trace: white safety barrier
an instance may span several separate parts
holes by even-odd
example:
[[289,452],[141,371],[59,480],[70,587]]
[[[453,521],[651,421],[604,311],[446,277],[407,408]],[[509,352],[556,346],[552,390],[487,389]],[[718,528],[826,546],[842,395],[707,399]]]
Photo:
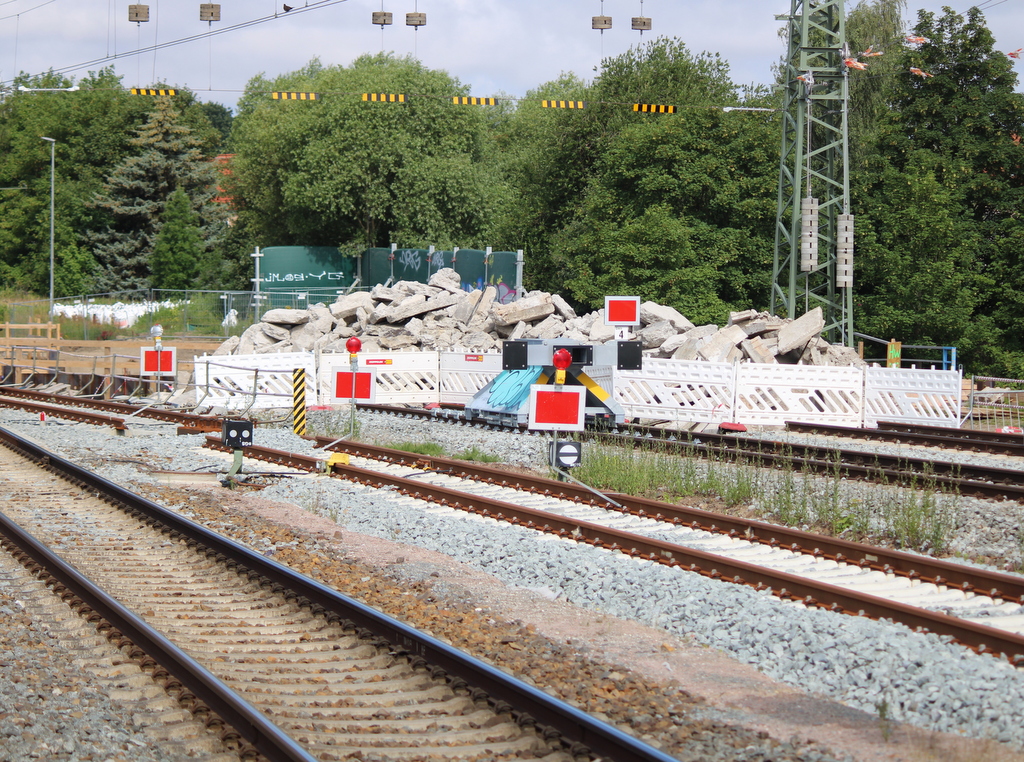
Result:
[[468,351],[440,352],[439,366],[440,376],[440,398],[436,401],[452,404],[467,404],[475,394],[502,371],[502,356],[500,352],[483,353]]
[[891,421],[955,427],[960,426],[962,405],[962,377],[960,371],[945,371],[929,369],[869,367],[865,369],[865,398],[864,427],[877,427],[878,421]]
[[[587,368],[587,373],[621,405],[629,419],[664,421],[674,424],[738,422],[750,425],[781,425],[788,421],[874,427],[882,420],[958,426],[961,414],[961,372],[934,369],[714,363],[645,358],[641,371],[622,371],[607,367]],[[292,368],[303,367],[307,372],[307,404],[327,404],[333,399],[337,372],[352,370],[349,354],[315,354],[311,352],[196,358],[196,384],[203,403],[235,409],[291,406]],[[356,370],[374,372],[374,401],[381,404],[465,404],[502,370],[500,352],[446,351],[358,353]]]
[[864,375],[862,369],[849,367],[816,366],[749,363],[736,365],[737,373],[736,394],[731,420],[751,425],[781,425],[789,420],[802,422],[850,426],[862,425]]
[[222,407],[231,410],[278,408],[291,408],[293,395],[293,369],[303,368],[306,372],[306,386],[307,404],[315,404],[318,399],[317,370],[314,354],[307,352],[237,356],[202,356],[194,360],[198,403],[204,406]]

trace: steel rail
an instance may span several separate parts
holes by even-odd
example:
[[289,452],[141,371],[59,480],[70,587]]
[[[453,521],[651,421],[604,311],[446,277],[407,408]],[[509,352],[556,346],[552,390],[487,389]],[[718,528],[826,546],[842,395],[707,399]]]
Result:
[[901,576],[1024,605],[1024,578],[936,559],[807,532],[797,529],[614,492],[606,493],[613,502],[600,500],[591,490],[540,476],[521,474],[455,459],[421,455],[379,446],[346,441],[338,442],[327,437],[311,437],[317,445],[334,451],[443,473],[536,494],[547,495],[638,516],[657,519],[698,530],[741,538],[754,542]]
[[[920,486],[922,482],[944,491],[986,498],[1024,500],[1024,471],[971,465],[902,455],[896,456],[853,450],[799,444],[710,432],[693,433],[631,425],[626,431],[587,431],[580,434],[583,439],[620,445],[657,448],[669,453],[733,459],[767,466],[794,467],[814,473],[836,474],[873,481]],[[434,418],[441,421],[501,428],[485,422],[449,418],[432,411],[388,407],[380,405],[359,405],[365,409],[397,415]]]
[[875,429],[787,421],[786,426],[789,431],[804,433],[814,433],[847,438],[915,444],[951,449],[1019,456],[1024,456],[1024,437],[1003,434],[998,438],[986,436],[963,436],[956,434],[949,434],[950,430],[942,427],[932,427],[921,429],[912,426],[882,427]]
[[[173,540],[184,541],[202,551],[211,552],[241,575],[265,581],[283,590],[285,596],[341,621],[344,626],[365,630],[367,635],[382,638],[391,644],[396,653],[417,656],[447,672],[453,688],[480,689],[494,702],[504,702],[511,706],[522,724],[532,722],[553,728],[569,743],[579,745],[576,751],[586,751],[619,762],[673,762],[673,758],[613,727],[459,650],[255,552],[72,463],[0,427],[0,439],[16,443],[17,448],[37,460],[46,461],[52,470],[99,493],[147,523],[162,525]],[[247,740],[274,762],[292,758],[271,756],[275,752],[268,738],[255,728],[244,725],[236,728]],[[219,699],[197,683],[195,693],[230,723],[234,724],[228,707],[225,715],[212,703]],[[315,469],[315,459],[309,459],[305,465]]]
[[181,411],[154,407],[149,407],[108,400],[99,400],[68,395],[59,395],[36,390],[15,388],[7,386],[0,386],[0,395],[34,401],[38,404],[43,402],[74,407],[85,407],[119,413],[128,416],[135,416],[154,419],[177,424],[189,433],[198,433],[219,432],[222,428],[222,419],[215,417],[198,415]]
[[[48,575],[60,583],[125,637],[149,656],[271,762],[316,762],[314,758],[259,711],[164,636],[86,577],[0,511],[0,532],[27,555]],[[100,495],[116,501],[123,500],[124,490],[0,428],[0,436],[5,444],[64,478],[96,490]]]
[[1021,433],[1011,433],[996,431],[986,431],[953,427],[944,427],[912,424],[900,422],[878,421],[879,430],[931,433],[953,438],[964,439],[970,441],[997,443],[1021,443],[1024,439]]
[[123,418],[109,416],[104,414],[90,412],[37,402],[29,402],[21,400],[15,400],[5,396],[0,396],[0,407],[25,409],[31,412],[96,425],[113,427],[120,435],[127,429]]
[[[1024,637],[985,626],[825,583],[808,580],[795,575],[599,525],[435,485],[350,465],[332,464],[332,475],[376,488],[393,488],[405,495],[517,525],[668,565],[696,572],[710,578],[747,585],[759,590],[767,590],[778,597],[801,602],[806,606],[879,619],[890,619],[910,627],[946,636],[980,653],[1001,654],[1015,664],[1024,663]],[[267,448],[247,447],[242,450],[247,456],[313,472],[321,469],[319,459]],[[216,437],[207,436],[207,447],[228,451]]]

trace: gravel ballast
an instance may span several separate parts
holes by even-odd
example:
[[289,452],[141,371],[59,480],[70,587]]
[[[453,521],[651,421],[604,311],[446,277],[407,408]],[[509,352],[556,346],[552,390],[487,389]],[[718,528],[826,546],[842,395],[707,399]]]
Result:
[[[774,678],[856,708],[929,729],[997,740],[1024,749],[1024,674],[1002,660],[974,654],[933,635],[915,633],[902,626],[807,609],[740,587],[587,546],[579,546],[529,530],[476,517],[457,517],[437,506],[338,480],[292,478],[266,488],[260,496],[298,504],[336,521],[342,528],[438,551],[513,584],[586,608],[651,625],[722,650]],[[140,461],[177,471],[226,470],[224,457],[199,449],[205,437],[198,435],[175,437],[173,425],[135,423],[128,437],[98,436],[95,427],[51,421],[43,424],[26,413],[2,410],[0,425],[40,442],[57,453],[125,485],[156,481]],[[1020,549],[1011,532],[1021,516],[1020,504],[959,499],[960,544],[982,557],[1013,560]],[[435,424],[428,437],[452,454],[475,446],[499,457],[506,463],[536,468],[546,465],[547,438]],[[424,441],[427,437],[419,420],[360,414],[360,437],[368,441]],[[256,445],[312,454],[312,446],[283,428],[259,427],[256,433]],[[261,463],[252,470],[273,470]]]

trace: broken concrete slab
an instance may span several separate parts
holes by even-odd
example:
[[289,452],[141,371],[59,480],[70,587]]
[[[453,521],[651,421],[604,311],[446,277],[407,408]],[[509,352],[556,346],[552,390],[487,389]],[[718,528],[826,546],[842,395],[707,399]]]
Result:
[[824,327],[824,319],[821,307],[816,307],[795,320],[782,326],[779,330],[778,354],[783,355],[799,347],[804,346],[813,338],[819,335]]
[[555,309],[550,294],[541,294],[536,296],[493,307],[493,312],[496,322],[506,325],[511,325],[520,321],[531,322],[545,318],[553,313]]
[[740,326],[726,326],[711,336],[708,342],[698,350],[698,356],[710,362],[722,362],[727,361],[733,349],[737,348],[738,343],[746,338],[746,334]]
[[775,347],[770,347],[759,337],[750,338],[742,340],[739,345],[746,358],[753,362],[769,364],[776,364]]
[[263,314],[261,318],[263,322],[291,326],[308,323],[310,319],[310,314],[308,310],[288,309],[272,309]]
[[664,321],[671,322],[678,332],[685,332],[694,328],[694,324],[672,307],[658,304],[652,301],[645,301],[640,306],[640,315],[641,323],[645,326]]

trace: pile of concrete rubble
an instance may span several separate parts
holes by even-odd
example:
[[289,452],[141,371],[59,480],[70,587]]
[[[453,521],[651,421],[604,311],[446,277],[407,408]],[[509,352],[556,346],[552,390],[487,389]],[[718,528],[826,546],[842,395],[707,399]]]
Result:
[[[340,296],[332,305],[315,305],[307,309],[272,309],[240,336],[228,339],[214,354],[237,355],[303,351],[346,352],[346,339],[359,336],[363,352],[406,349],[476,351],[500,349],[503,339],[570,339],[600,344],[615,338],[616,330],[604,322],[603,309],[579,316],[560,295],[535,291],[507,304],[498,303],[494,286],[468,292],[462,289],[458,274],[450,268],[435,273],[427,284],[406,281]],[[792,321],[755,310],[731,313],[725,326],[710,325],[696,326],[674,308],[646,301],[641,306],[641,324],[630,337],[642,342],[645,356],[689,360],[830,365],[863,365],[863,361],[849,348],[830,344],[819,336],[825,324],[819,307]]]

